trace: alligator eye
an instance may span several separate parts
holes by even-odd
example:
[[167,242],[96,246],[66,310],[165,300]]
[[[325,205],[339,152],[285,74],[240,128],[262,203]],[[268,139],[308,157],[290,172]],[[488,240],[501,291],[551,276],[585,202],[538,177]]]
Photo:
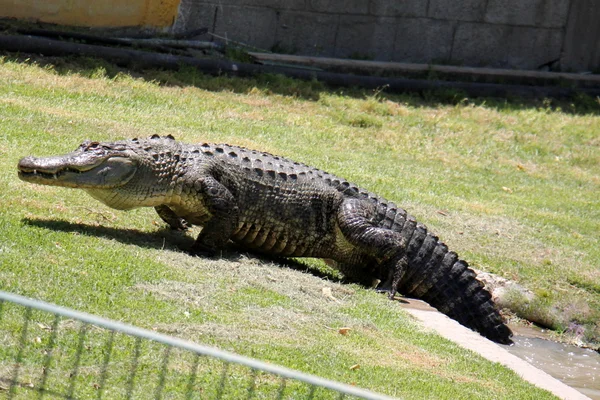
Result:
[[93,150],[97,150],[102,148],[102,147],[99,142],[90,142],[89,144],[88,142],[84,148],[84,151]]

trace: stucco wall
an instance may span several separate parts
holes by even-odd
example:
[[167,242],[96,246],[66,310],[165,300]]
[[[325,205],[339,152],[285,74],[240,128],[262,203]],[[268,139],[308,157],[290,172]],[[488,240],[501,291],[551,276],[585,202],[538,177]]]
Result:
[[64,25],[102,27],[128,27],[132,26],[160,28],[168,28],[172,26],[176,17],[180,0],[0,0],[0,17],[14,18],[60,24]]

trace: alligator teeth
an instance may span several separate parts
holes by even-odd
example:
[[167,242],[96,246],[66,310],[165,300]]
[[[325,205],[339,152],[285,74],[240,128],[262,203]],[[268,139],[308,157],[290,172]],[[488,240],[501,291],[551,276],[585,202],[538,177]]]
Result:
[[23,174],[39,177],[46,179],[52,179],[57,180],[60,173],[47,173],[36,170],[33,170],[28,172],[24,171],[23,170]]

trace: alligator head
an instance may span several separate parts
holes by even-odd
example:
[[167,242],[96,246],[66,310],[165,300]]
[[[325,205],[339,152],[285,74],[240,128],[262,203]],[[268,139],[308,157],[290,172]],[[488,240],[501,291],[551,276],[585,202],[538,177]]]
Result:
[[73,152],[63,155],[44,158],[38,158],[30,156],[22,158],[18,164],[18,175],[20,179],[31,183],[76,188],[112,188],[126,184],[136,172],[138,164],[127,149],[116,147],[97,142],[86,141],[80,145],[78,149]]
[[[101,142],[85,141],[74,151],[64,155],[40,158],[30,156],[22,158],[18,164],[18,175],[21,180],[32,183],[39,184],[83,189],[93,197],[114,208],[125,209],[148,205],[166,192],[156,179],[148,179],[152,176],[156,176],[156,165],[148,146],[143,146],[142,140],[134,139],[129,141],[113,142]],[[174,142],[171,137],[163,138],[155,136],[148,141],[154,142],[159,148],[167,142]]]

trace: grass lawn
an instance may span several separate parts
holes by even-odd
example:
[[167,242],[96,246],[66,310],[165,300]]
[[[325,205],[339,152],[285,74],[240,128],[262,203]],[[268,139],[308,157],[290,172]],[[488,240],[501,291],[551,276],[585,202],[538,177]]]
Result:
[[[519,379],[515,374],[422,329],[395,304],[375,292],[353,285],[345,285],[232,250],[216,261],[188,256],[183,250],[193,242],[193,235],[167,231],[152,209],[120,212],[108,209],[80,191],[27,184],[16,179],[16,164],[21,156],[67,153],[85,139],[104,140],[171,134],[184,142],[226,142],[284,155],[347,178],[405,207],[473,266],[517,281],[537,294],[535,305],[514,303],[516,312],[535,314],[556,331],[580,333],[588,341],[600,341],[600,137],[600,104],[584,97],[573,103],[465,100],[458,94],[416,97],[351,90],[332,91],[316,83],[305,83],[268,75],[255,79],[209,78],[188,70],[177,73],[155,71],[132,75],[95,61],[55,61],[52,66],[2,59],[0,71],[0,289],[40,299],[254,357],[406,399],[439,398],[553,398]],[[10,329],[22,316],[8,311],[3,319]],[[116,358],[131,353],[131,345],[118,348]],[[324,269],[321,263],[308,261],[305,268]],[[351,327],[350,335],[337,334],[338,327]],[[323,288],[330,288],[337,302],[324,295]],[[0,367],[10,352],[0,350]],[[25,361],[33,365],[41,360],[33,356]],[[93,377],[96,372],[91,365],[87,373]],[[61,327],[67,334],[77,328]]]

